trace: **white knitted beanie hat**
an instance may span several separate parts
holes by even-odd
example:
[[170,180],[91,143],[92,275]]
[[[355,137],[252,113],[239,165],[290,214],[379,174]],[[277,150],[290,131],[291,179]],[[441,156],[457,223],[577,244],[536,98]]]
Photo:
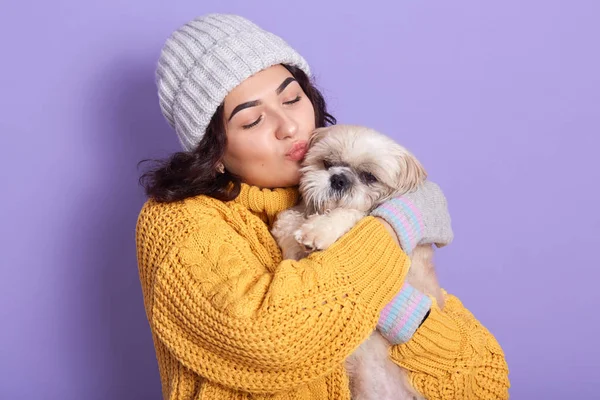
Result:
[[185,151],[191,151],[198,145],[213,115],[228,93],[250,76],[264,69],[277,64],[286,64],[296,66],[310,76],[310,69],[304,58],[279,37],[262,29],[250,21],[240,16],[221,14],[210,14],[190,21],[175,31],[165,43],[160,56],[156,73],[156,78],[161,109],[164,116],[174,128]]

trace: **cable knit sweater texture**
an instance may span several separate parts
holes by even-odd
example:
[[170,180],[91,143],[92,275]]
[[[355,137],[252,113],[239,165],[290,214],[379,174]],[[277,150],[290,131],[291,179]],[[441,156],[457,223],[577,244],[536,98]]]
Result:
[[[317,252],[302,261],[282,260],[280,251],[269,231],[277,213],[295,204],[299,196],[295,189],[263,190],[242,184],[242,190],[236,201],[222,202],[202,195],[173,203],[159,203],[149,200],[140,212],[136,232],[138,265],[147,316],[153,336],[164,399],[349,399],[348,381],[343,361],[375,328],[381,311],[401,288],[410,262],[382,225],[372,217],[365,218],[326,251]],[[413,385],[429,399],[508,399],[508,372],[503,352],[494,338],[454,296],[448,295],[443,312],[434,302],[430,315],[408,343],[391,347],[390,355],[395,362],[409,370]]]

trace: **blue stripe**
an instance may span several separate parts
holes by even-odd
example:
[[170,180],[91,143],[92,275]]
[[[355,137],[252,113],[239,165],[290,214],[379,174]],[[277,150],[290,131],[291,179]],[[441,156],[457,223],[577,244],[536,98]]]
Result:
[[391,306],[391,310],[383,324],[382,332],[388,332],[395,326],[395,322],[398,318],[398,314],[406,309],[406,304],[408,300],[413,293],[414,289],[411,285],[401,291],[392,301]]
[[428,296],[424,295],[419,303],[413,314],[410,317],[407,322],[398,334],[397,338],[403,342],[407,342],[417,329],[420,322],[423,318],[428,310],[431,306],[431,301]]
[[[409,237],[408,233],[405,229],[404,225],[400,219],[395,215],[389,211],[385,209],[381,208],[382,209],[377,209],[371,214],[377,216],[383,216],[394,229],[397,235],[400,236],[400,242],[405,244],[411,245],[410,237]],[[410,250],[409,248],[405,250]]]
[[421,230],[421,225],[419,224],[419,220],[413,211],[408,205],[406,202],[401,200],[397,198],[393,198],[392,201],[399,204],[401,209],[405,212],[404,213],[412,224],[414,229],[417,231],[419,237],[422,233]]

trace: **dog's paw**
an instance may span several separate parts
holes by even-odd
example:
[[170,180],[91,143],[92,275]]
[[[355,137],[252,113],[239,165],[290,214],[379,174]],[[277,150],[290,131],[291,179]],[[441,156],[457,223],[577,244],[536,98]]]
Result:
[[295,239],[308,251],[315,251],[324,250],[331,246],[339,237],[339,235],[333,227],[327,215],[313,215],[307,219],[307,220],[294,234]]

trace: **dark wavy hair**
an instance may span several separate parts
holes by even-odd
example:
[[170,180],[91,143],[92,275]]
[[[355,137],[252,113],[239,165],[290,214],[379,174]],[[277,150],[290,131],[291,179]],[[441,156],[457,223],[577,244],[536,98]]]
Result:
[[[172,202],[203,194],[224,201],[234,200],[238,196],[241,186],[241,179],[226,170],[222,173],[217,172],[217,166],[221,161],[225,152],[227,141],[223,113],[223,104],[221,104],[213,116],[202,139],[194,150],[190,152],[179,152],[175,153],[165,160],[143,160],[138,163],[153,162],[153,166],[140,177],[139,184],[144,187],[147,196],[159,202]],[[335,124],[336,120],[327,110],[326,103],[323,96],[306,74],[299,68],[288,65],[283,65],[297,81],[312,104],[315,112],[315,124],[317,128]]]

